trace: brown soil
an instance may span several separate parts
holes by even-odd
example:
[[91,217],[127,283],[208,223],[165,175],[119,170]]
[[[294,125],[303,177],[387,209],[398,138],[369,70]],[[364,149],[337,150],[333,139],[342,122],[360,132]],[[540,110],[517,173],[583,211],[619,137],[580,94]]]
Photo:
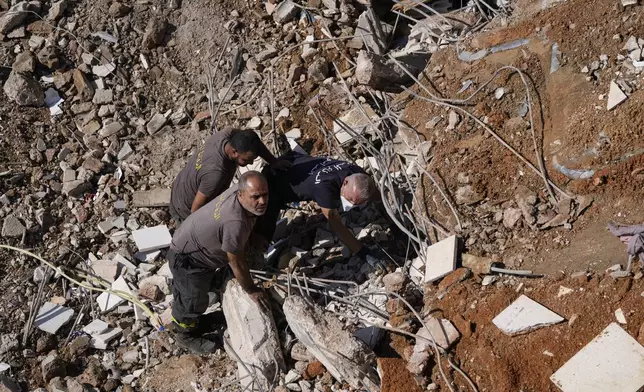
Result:
[[394,358],[378,358],[378,368],[382,378],[381,392],[421,392],[422,388],[417,384],[412,374],[407,370],[405,360]]

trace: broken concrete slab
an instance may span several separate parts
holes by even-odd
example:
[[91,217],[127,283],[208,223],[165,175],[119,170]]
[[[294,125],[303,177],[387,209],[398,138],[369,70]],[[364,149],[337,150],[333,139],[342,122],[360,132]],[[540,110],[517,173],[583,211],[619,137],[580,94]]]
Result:
[[[103,312],[111,310],[125,301],[126,300],[114,294],[106,292],[102,292],[98,297],[97,302],[100,308]],[[115,280],[110,289],[124,292],[132,295],[130,288],[124,278],[122,276]]]
[[613,80],[610,85],[607,103],[607,110],[612,110],[618,105],[623,102],[628,98],[626,94],[622,91],[618,84]]
[[107,349],[109,343],[121,335],[123,330],[117,327],[115,328],[109,328],[105,331],[103,333],[92,335],[92,338],[90,342],[90,347],[103,350]]
[[425,283],[433,282],[445,276],[451,272],[456,268],[458,239],[455,234],[428,247],[426,251],[427,258],[425,266]]
[[139,252],[148,252],[169,247],[171,243],[172,238],[166,225],[159,225],[157,226],[137,230],[132,232],[132,236],[138,248]]
[[335,379],[346,382],[355,388],[364,388],[368,390],[378,390],[379,380],[373,369],[374,354],[365,344],[357,339],[349,332],[345,330],[344,325],[339,319],[316,305],[307,303],[301,296],[291,296],[285,299],[283,307],[284,313],[290,328],[298,339],[324,366]]
[[154,250],[156,251],[144,252],[137,252],[134,254],[134,258],[138,260],[146,263],[150,263],[156,260],[160,254],[162,252],[159,250]]
[[370,86],[375,89],[391,89],[398,85],[407,83],[411,79],[397,64],[389,62],[382,56],[362,50],[360,51],[356,62],[357,64],[355,76],[359,83]]
[[389,37],[394,30],[393,26],[381,21],[375,11],[370,7],[359,16],[357,26],[355,32],[356,37],[351,40],[352,47],[357,48],[361,48],[363,43],[370,51],[380,55],[384,55],[388,47]]
[[437,345],[444,349],[447,349],[459,339],[460,335],[458,331],[450,321],[445,319],[438,319],[434,317],[430,317],[423,321],[428,329],[422,328],[418,331],[417,336],[421,337],[428,340],[417,339],[417,344],[425,344],[427,349],[433,345],[428,341],[435,341]]
[[121,267],[117,261],[109,260],[98,260],[93,262],[91,266],[92,270],[95,275],[108,282],[112,284],[120,274]]
[[83,331],[90,335],[99,335],[104,333],[111,327],[107,323],[99,319],[95,319],[89,324],[84,327],[83,326]]
[[551,381],[564,392],[595,392],[614,391],[633,392],[640,391],[644,385],[644,348],[616,323],[612,323],[569,360],[550,377]]
[[539,328],[563,322],[564,318],[526,296],[522,295],[493,319],[493,323],[506,334],[512,336],[526,333]]
[[54,334],[74,316],[74,310],[51,302],[46,302],[40,309],[35,319],[34,323],[37,328],[50,334]]
[[[341,145],[353,140],[354,133],[360,135],[366,131],[371,129],[371,121],[377,119],[378,116],[375,113],[372,108],[367,105],[363,105],[362,109],[357,107],[351,109],[342,115],[339,119],[339,121],[334,121],[334,133],[336,138]],[[351,129],[354,132],[346,131],[345,126]]]
[[[264,390],[270,389],[276,373],[280,370],[285,371],[285,366],[280,344],[279,335],[272,314],[264,310],[244,291],[236,280],[230,280],[226,285],[222,300],[222,309],[227,323],[231,346],[250,370],[255,373],[259,383]],[[242,364],[238,364],[238,375],[240,379],[248,374]],[[244,387],[251,383],[250,379],[246,378]]]
[[169,205],[171,194],[171,189],[155,189],[147,191],[134,191],[132,203],[134,207],[165,207]]

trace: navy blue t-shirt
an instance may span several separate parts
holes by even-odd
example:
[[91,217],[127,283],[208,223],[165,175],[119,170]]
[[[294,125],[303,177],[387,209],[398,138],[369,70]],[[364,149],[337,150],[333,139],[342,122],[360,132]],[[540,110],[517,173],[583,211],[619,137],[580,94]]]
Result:
[[288,180],[292,189],[301,201],[314,201],[322,208],[333,209],[341,207],[340,192],[344,179],[348,176],[357,173],[364,173],[363,169],[351,163],[326,157],[312,157],[307,155],[290,153],[289,160],[293,162],[293,166],[288,171]]

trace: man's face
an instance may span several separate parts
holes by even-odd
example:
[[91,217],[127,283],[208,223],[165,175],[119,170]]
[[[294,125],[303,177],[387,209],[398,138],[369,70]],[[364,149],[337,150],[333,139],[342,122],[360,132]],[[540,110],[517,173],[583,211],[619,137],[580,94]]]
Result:
[[233,149],[233,158],[236,162],[238,166],[243,167],[247,166],[247,165],[252,163],[257,157],[254,153],[250,151],[244,152],[243,153]]
[[269,196],[267,183],[257,178],[253,178],[249,180],[248,188],[244,191],[239,193],[239,201],[246,210],[254,215],[259,216],[263,215],[266,211],[268,203]]
[[347,200],[347,201],[355,206],[358,206],[367,202],[367,200],[360,200],[359,193],[356,188],[355,184],[354,184],[346,178],[345,179],[341,188],[341,196]]

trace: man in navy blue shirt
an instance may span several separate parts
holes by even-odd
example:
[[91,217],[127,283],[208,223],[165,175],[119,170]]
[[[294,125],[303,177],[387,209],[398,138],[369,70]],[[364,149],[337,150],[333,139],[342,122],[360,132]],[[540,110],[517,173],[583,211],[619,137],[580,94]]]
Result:
[[303,201],[315,201],[328,221],[331,228],[344,245],[350,249],[352,253],[371,264],[379,264],[377,255],[362,244],[346,226],[341,221],[340,211],[345,212],[352,208],[366,204],[377,194],[375,184],[372,178],[366,174],[363,169],[351,163],[326,157],[314,157],[294,152],[290,152],[279,158],[293,163],[291,167],[284,171],[274,173],[269,169],[263,171],[268,180],[270,197],[266,214],[257,222],[256,230],[266,245],[272,239],[277,219],[281,210],[285,208],[287,203]]

